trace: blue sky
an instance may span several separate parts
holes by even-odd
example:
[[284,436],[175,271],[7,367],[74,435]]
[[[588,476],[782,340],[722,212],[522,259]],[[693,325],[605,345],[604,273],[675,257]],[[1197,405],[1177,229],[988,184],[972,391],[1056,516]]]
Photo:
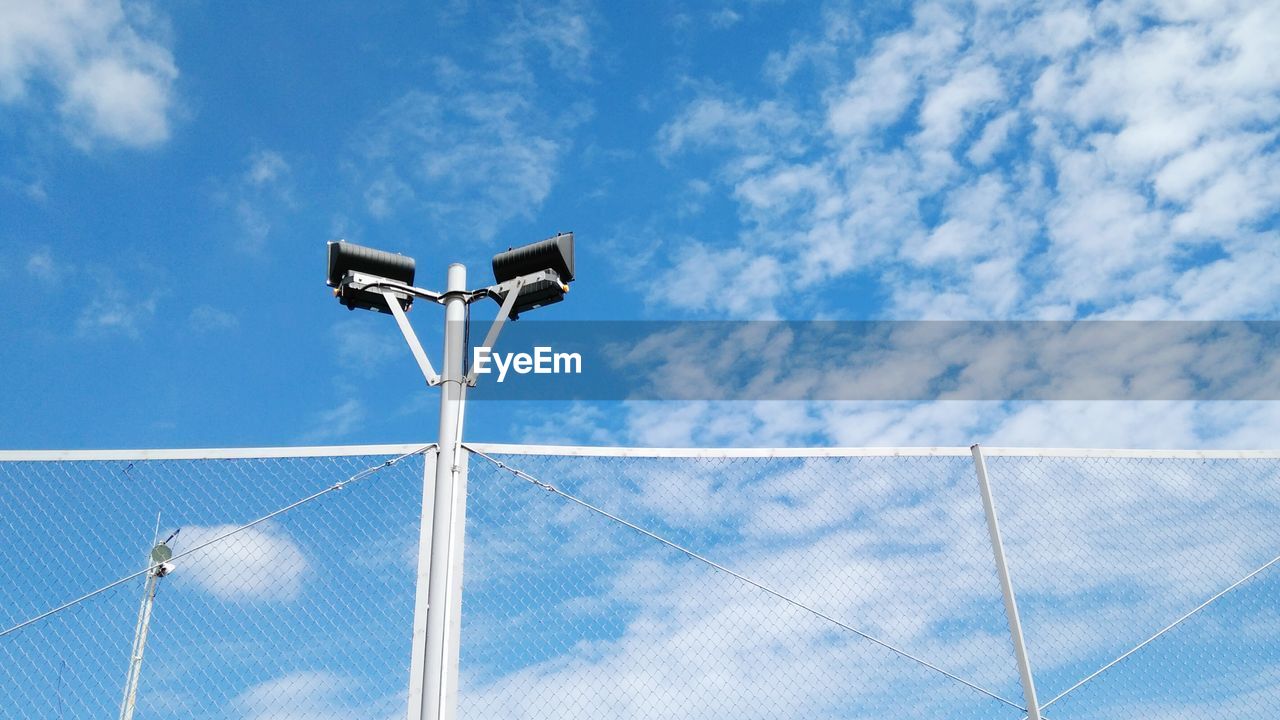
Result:
[[[447,262],[467,263],[474,287],[487,283],[490,254],[567,229],[578,234],[578,279],[566,302],[538,313],[557,320],[882,319],[1276,319],[1280,244],[1280,3],[1210,1],[819,3],[761,2],[334,4],[0,0],[0,258],[6,270],[0,368],[7,409],[0,421],[3,448],[232,446],[423,441],[435,437],[435,404],[389,318],[339,309],[323,285],[324,241],[340,238],[415,255],[422,286],[440,287]],[[987,577],[976,517],[967,465],[945,462],[913,475],[847,461],[793,476],[787,463],[697,472],[624,462],[590,474],[547,459],[528,466],[795,590],[819,576],[835,582],[835,607],[1016,694],[1000,637]],[[825,679],[822,710],[840,716],[844,695],[905,681],[894,664],[795,616],[778,631],[715,644],[709,596],[742,619],[776,618],[776,605],[567,512],[530,510],[541,496],[517,504],[530,524],[480,526],[469,553],[477,702],[508,718],[523,683],[574,689],[583,678],[622,684],[638,667],[693,684],[732,661],[736,640],[778,662],[807,653],[869,673],[866,689]],[[1143,476],[1143,462],[1055,469],[1053,483],[1011,461],[1003,465],[1012,563],[1022,562],[1029,631],[1048,687],[1058,690],[1271,555],[1273,467],[1193,468],[1155,474],[1100,509],[1084,502],[1075,485]],[[467,434],[472,440],[656,445],[952,445],[1274,447],[1280,412],[1272,402],[488,403],[471,406]],[[386,525],[377,500],[364,496],[355,546],[320,543],[337,521],[304,513],[221,549],[233,572],[190,565],[168,595],[197,607],[307,623],[307,605],[372,573],[403,604],[415,532],[409,517]],[[1231,652],[1260,654],[1258,663],[1219,668],[1240,717],[1274,704],[1275,633],[1256,584],[1123,672],[1166,671],[1207,643],[1244,638]],[[312,698],[316,717],[377,716],[398,702],[314,654],[229,680],[209,713],[268,718],[282,696]],[[351,470],[302,464],[283,469],[270,497],[253,493],[261,468],[218,484],[220,469],[190,471],[169,516],[195,538],[254,515],[244,498],[288,500]],[[50,598],[137,565],[124,535],[150,540],[150,494],[129,500],[88,481],[74,512],[118,521],[109,562],[40,578]],[[559,652],[503,666],[502,620],[537,599],[556,604]],[[1065,716],[1122,717],[1141,676],[1059,705]],[[529,578],[502,563],[533,536],[576,561]],[[37,495],[7,531],[36,538],[59,509]],[[268,585],[227,589],[247,555],[285,557],[293,569],[252,568]],[[423,304],[411,316],[437,362],[440,313]],[[1204,717],[1205,693],[1157,708],[1167,717]],[[750,693],[707,714],[738,717],[761,704]],[[127,616],[137,596],[132,586],[110,601]],[[91,548],[101,525],[68,523]],[[740,688],[759,672],[748,664],[729,668]],[[501,588],[560,588],[563,596],[525,595]],[[1108,543],[1104,534],[1137,519],[1147,523]],[[102,463],[82,472],[114,478],[125,469]],[[915,494],[885,493],[912,480],[928,483]],[[817,524],[811,537],[792,536],[801,520]],[[104,658],[121,643],[101,638]],[[756,491],[768,504],[742,505]]]
[[[439,287],[448,261],[466,262],[474,285],[486,284],[492,252],[570,229],[577,232],[579,276],[568,302],[542,312],[542,319],[1270,319],[1276,315],[1278,56],[1269,42],[1278,21],[1275,3],[1045,2],[1008,9],[968,3],[656,3],[623,7],[574,2],[358,7],[328,4],[245,6],[93,2],[4,5],[0,51],[0,257],[10,269],[0,362],[12,411],[2,422],[5,447],[256,445],[417,440],[434,435],[434,405],[388,318],[341,312],[320,284],[324,241],[340,237],[417,256],[420,284]],[[603,404],[560,407],[492,403],[474,408],[468,435],[479,439],[657,444],[962,444],[981,439],[1019,445],[1266,445],[1277,418],[1269,404],[1000,405],[996,404]],[[413,315],[429,349],[438,347],[438,312],[426,306]]]

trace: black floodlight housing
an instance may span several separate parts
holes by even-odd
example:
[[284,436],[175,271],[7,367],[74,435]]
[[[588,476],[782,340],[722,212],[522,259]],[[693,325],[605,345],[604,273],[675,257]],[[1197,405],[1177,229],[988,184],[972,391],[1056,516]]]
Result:
[[558,234],[554,237],[500,253],[492,258],[492,267],[495,280],[500,283],[547,269],[554,270],[565,284],[574,280],[574,237],[572,232]]
[[[415,262],[413,258],[341,241],[328,242],[328,263],[327,284],[335,289],[335,294],[341,303],[351,309],[367,309],[385,313],[391,313],[385,297],[378,289],[385,288],[394,289],[398,286],[412,286],[415,275]],[[402,301],[402,307],[407,310],[413,299],[413,294],[397,292]]]
[[[530,278],[522,287],[511,310],[511,316],[513,320],[522,312],[561,301],[568,289],[568,284],[574,280],[574,237],[571,231],[534,243],[497,254],[492,259],[493,274],[499,285],[526,276],[551,272],[557,277]],[[499,290],[501,300],[505,300],[505,295]]]

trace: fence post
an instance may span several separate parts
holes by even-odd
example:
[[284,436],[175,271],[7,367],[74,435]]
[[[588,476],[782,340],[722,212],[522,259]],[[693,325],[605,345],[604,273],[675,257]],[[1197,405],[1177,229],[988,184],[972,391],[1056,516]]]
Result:
[[415,603],[414,607],[408,709],[407,720],[422,720],[422,700],[424,689],[429,579],[431,563],[431,550],[433,506],[434,502],[438,448],[433,448],[424,454],[423,489],[421,506]]
[[985,461],[979,444],[973,444],[971,448],[982,498],[991,545],[999,576],[1005,608],[1021,681],[1028,720],[1042,720],[1036,694],[1032,672],[1025,645],[1014,591],[1008,570],[995,507],[989,484]]

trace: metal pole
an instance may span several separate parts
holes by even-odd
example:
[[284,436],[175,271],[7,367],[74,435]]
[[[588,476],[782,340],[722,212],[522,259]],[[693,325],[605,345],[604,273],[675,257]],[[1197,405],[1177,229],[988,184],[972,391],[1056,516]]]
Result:
[[985,462],[979,445],[974,443],[971,447],[982,497],[988,530],[1001,585],[1004,603],[1026,703],[1027,720],[1042,720],[1036,694],[1032,672],[1025,646],[1015,595],[1008,570],[995,507],[989,484]]
[[461,608],[463,531],[465,526],[466,458],[460,447],[465,396],[463,369],[466,315],[466,268],[459,263],[448,267],[447,288],[444,296],[445,312],[444,348],[438,443],[430,531],[430,557],[423,671],[417,717],[411,704],[408,717],[420,720],[453,720],[456,714],[458,658]]
[[436,472],[438,447],[424,455],[423,489],[421,505],[415,602],[411,655],[408,713],[408,720],[421,720],[424,706],[423,701],[427,639],[428,594],[431,560],[433,507],[436,483]]
[[152,567],[148,572],[134,637],[130,653],[130,664],[122,702],[120,716],[121,720],[131,720],[135,710],[142,663],[159,576],[156,567]]

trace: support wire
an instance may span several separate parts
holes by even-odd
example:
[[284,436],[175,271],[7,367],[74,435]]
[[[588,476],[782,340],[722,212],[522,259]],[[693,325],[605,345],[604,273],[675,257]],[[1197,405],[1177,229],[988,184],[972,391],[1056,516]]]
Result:
[[1186,620],[1206,607],[1280,561],[1280,554],[1269,561],[1195,607],[1156,633],[1081,680],[1042,705],[1041,708],[1046,708],[1111,668],[1176,627]]
[[462,446],[493,464],[500,470],[504,470],[546,491],[557,495],[586,509],[631,529],[687,556],[735,578],[795,607],[809,613],[912,661],[999,702],[1024,712],[1026,708],[970,681],[964,679],[904,650],[852,626],[785,594],[716,562],[694,551],[669,540],[524,472],[468,445]]

